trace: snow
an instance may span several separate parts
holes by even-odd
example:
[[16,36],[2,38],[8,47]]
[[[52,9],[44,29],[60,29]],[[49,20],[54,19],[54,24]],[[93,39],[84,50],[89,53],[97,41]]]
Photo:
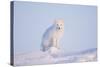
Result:
[[56,55],[60,54],[60,50],[54,47],[51,47],[48,51],[49,54],[53,56],[58,56]]
[[85,51],[75,53],[69,54],[65,53],[67,54],[60,53],[62,52],[58,49],[53,47],[51,49],[45,52],[40,51],[36,52],[25,53],[17,54],[15,56],[14,60],[15,64],[14,62],[15,66],[23,66],[32,65],[36,65],[40,64],[38,65],[43,64],[51,64],[62,63],[66,63],[79,62],[83,62],[96,61],[97,59],[97,49],[96,48],[87,50]]

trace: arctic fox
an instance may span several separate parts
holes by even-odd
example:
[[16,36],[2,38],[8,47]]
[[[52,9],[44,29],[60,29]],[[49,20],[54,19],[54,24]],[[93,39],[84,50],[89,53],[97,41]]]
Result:
[[56,20],[55,20],[54,24],[46,30],[43,36],[42,41],[42,51],[46,51],[50,49],[52,47],[54,47],[58,49],[60,48],[60,44],[59,43],[62,36],[64,32],[64,20],[62,19],[58,19]]

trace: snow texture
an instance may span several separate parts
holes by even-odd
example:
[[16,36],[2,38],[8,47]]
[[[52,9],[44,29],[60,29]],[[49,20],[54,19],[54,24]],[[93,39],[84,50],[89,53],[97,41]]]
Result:
[[95,48],[83,51],[80,52],[67,54],[68,53],[63,53],[59,50],[53,47],[51,49],[45,52],[40,51],[36,52],[25,53],[17,54],[15,55],[14,62],[15,67],[16,66],[20,66],[35,65],[50,64],[66,63],[73,63],[76,62],[74,63],[79,62],[84,62],[97,61],[97,49]]

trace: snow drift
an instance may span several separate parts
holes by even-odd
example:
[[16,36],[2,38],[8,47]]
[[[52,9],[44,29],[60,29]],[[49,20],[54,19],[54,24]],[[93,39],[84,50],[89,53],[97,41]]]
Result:
[[40,51],[36,52],[25,53],[17,54],[15,55],[14,62],[15,66],[23,66],[30,65],[45,64],[51,64],[62,63],[66,63],[79,62],[83,62],[96,61],[97,59],[97,49],[95,48],[84,51],[81,51],[81,52],[66,54],[68,53],[62,53],[58,50],[54,48],[51,48],[51,49],[45,52]]

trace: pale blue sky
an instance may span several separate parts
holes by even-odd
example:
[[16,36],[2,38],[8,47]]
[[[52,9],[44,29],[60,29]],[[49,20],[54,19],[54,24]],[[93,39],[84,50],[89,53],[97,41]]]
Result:
[[15,53],[21,53],[25,52],[36,51],[40,50],[40,48],[42,36],[46,29],[52,25],[55,19],[62,18],[64,19],[65,27],[64,37],[62,38],[61,45],[61,49],[62,49],[67,53],[73,52],[87,50],[87,49],[96,48],[97,46],[96,39],[97,30],[96,32],[97,16],[97,7],[95,6],[89,6],[75,5],[71,5],[53,4],[43,3],[25,2],[20,2],[16,1],[18,2],[14,2],[14,43]]

